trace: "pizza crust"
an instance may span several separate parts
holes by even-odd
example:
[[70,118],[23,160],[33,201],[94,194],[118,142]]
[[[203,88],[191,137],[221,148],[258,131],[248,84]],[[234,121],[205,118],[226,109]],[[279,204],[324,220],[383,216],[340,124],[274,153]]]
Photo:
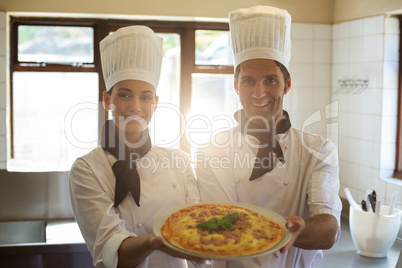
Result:
[[[281,241],[284,235],[284,231],[279,224],[259,214],[248,209],[226,204],[197,204],[179,210],[170,215],[162,227],[161,232],[165,239],[171,244],[178,248],[188,252],[192,252],[207,257],[233,257],[254,255],[271,249]],[[235,211],[239,215],[234,222],[234,230],[228,230],[222,229],[218,232],[211,230],[204,230],[196,227],[199,223],[210,220],[213,217],[220,219],[224,216]]]

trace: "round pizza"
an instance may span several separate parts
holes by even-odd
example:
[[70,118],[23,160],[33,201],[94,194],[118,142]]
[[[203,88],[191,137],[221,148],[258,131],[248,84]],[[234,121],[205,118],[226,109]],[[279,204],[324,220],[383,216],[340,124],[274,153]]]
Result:
[[170,244],[188,252],[192,252],[207,257],[228,257],[254,255],[271,249],[281,241],[284,235],[284,231],[279,224],[249,209],[228,204],[198,204],[180,209],[170,215],[162,226],[161,232],[164,237]]

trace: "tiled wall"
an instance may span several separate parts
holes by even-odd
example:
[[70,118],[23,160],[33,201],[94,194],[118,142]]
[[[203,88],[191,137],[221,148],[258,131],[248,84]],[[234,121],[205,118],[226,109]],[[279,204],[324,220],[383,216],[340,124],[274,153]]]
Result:
[[6,108],[7,106],[6,79],[7,72],[6,69],[7,64],[6,63],[6,16],[5,12],[0,12],[0,169],[6,169],[7,151],[7,144],[6,140],[7,134],[6,126],[7,112]]
[[[290,64],[290,71],[292,79],[292,87],[285,99],[284,107],[291,115],[292,124],[299,128],[304,128],[308,131],[322,135],[327,137],[327,115],[325,115],[325,107],[330,103],[331,73],[331,52],[332,26],[328,25],[297,23],[293,23],[291,32],[292,50],[292,54]],[[318,111],[323,119],[312,124],[308,119]]]
[[[395,163],[395,142],[396,138],[398,66],[399,32],[399,21],[395,18],[377,16],[333,25],[332,82],[332,101],[338,100],[339,106],[339,144],[340,162],[341,196],[345,197],[343,188],[348,187],[355,198],[359,200],[363,199],[366,189],[374,189],[385,199],[386,205],[395,189],[402,195],[402,187],[384,180],[391,177]],[[361,79],[368,80],[368,87],[359,90],[355,88],[343,89],[338,80]],[[398,203],[400,208],[402,198],[399,198]]]

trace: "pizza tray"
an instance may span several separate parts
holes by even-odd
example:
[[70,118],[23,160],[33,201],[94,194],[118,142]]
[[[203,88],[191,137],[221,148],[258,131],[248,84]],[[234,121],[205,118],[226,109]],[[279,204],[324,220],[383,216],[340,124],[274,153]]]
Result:
[[[181,205],[165,211],[159,215],[158,215],[153,224],[153,231],[155,236],[161,236],[164,241],[164,245],[177,251],[185,254],[209,260],[239,260],[244,259],[253,258],[271,253],[277,251],[281,248],[285,246],[290,240],[292,236],[292,232],[285,227],[286,219],[280,215],[273,211],[265,208],[250,204],[245,203],[227,202],[200,202],[198,203]],[[222,256],[222,257],[214,255],[215,256],[205,255],[199,254],[179,248],[171,244],[164,238],[162,234],[161,229],[165,222],[169,217],[170,215],[179,210],[193,205],[198,205],[200,204],[225,204],[245,208],[258,213],[263,216],[269,219],[274,221],[280,225],[284,231],[284,235],[281,241],[273,247],[261,252],[255,254],[236,256]]]

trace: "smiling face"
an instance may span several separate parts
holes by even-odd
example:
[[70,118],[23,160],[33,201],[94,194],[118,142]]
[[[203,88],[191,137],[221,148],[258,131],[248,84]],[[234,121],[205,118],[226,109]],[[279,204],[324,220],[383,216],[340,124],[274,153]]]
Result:
[[[266,59],[252,59],[244,62],[240,64],[240,72],[234,82],[235,89],[238,94],[245,113],[247,118],[262,117],[269,121],[273,119],[277,119],[283,115],[283,99],[285,94],[290,90],[291,84],[291,77],[285,82],[283,74],[275,61]],[[262,126],[266,126],[265,122],[260,119],[254,119],[253,123]]]
[[137,80],[124,80],[115,84],[109,92],[104,92],[103,98],[105,110],[112,110],[113,120],[119,132],[125,136],[128,141],[137,141],[141,138],[142,132],[148,125],[152,118],[158,102],[155,89],[152,85],[146,82]]

